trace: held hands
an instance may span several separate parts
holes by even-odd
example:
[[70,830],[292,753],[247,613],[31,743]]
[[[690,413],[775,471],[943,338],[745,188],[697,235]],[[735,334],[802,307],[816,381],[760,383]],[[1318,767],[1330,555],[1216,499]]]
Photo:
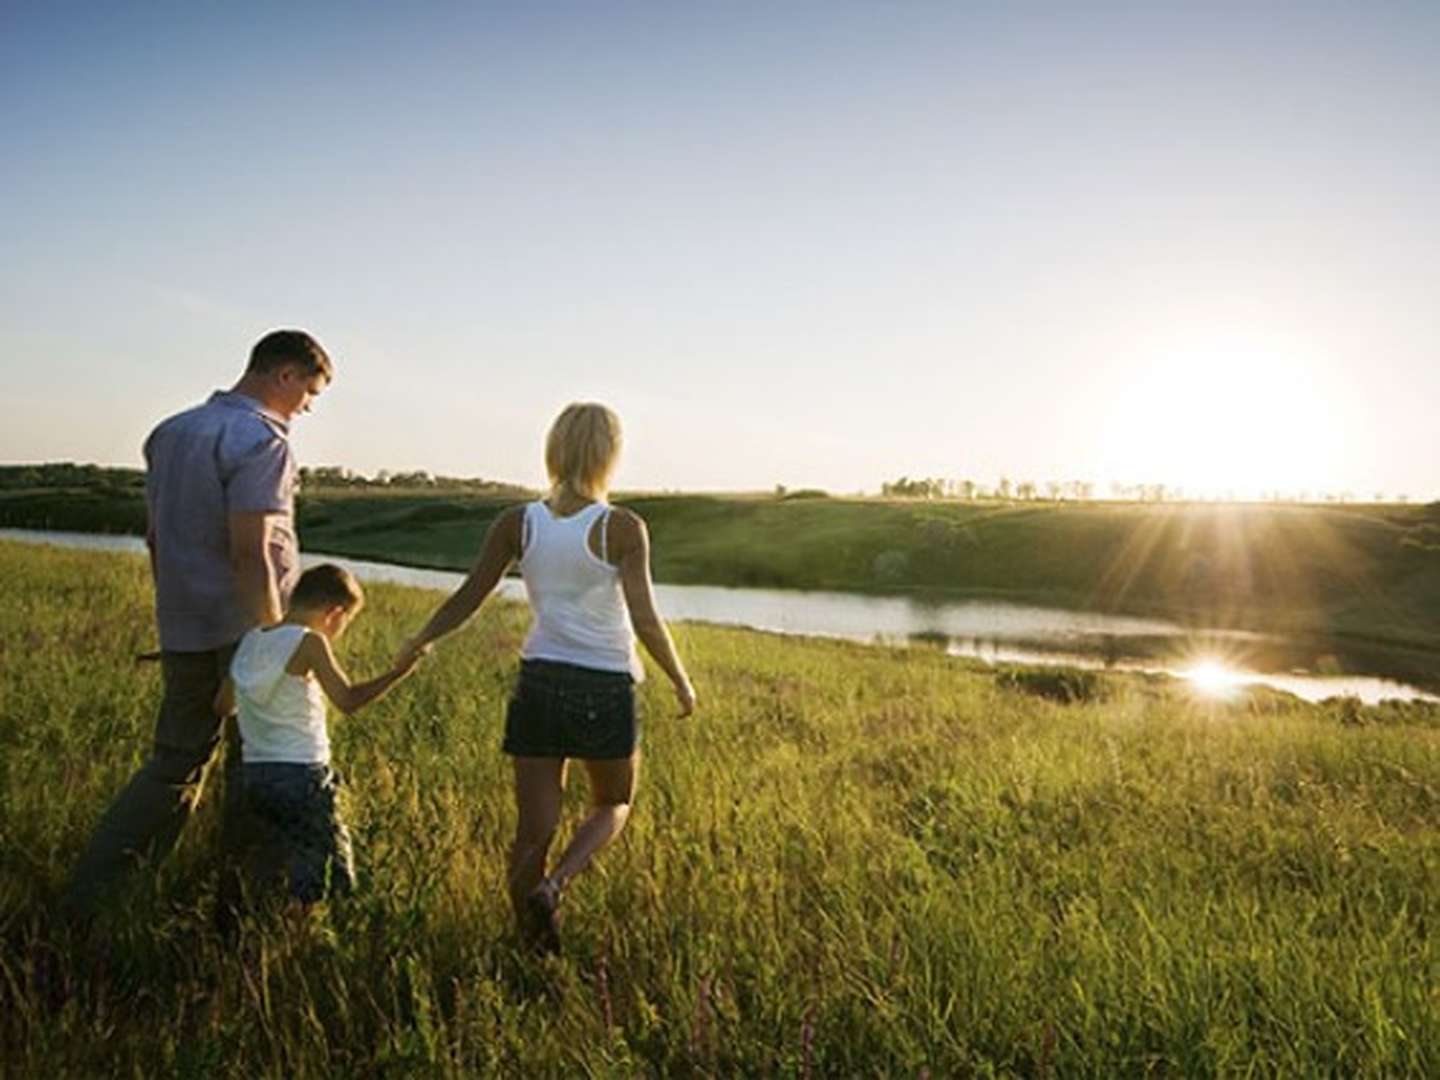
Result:
[[412,671],[423,657],[429,654],[432,647],[427,643],[421,644],[416,639],[412,639],[401,648],[392,666],[392,670],[398,675],[405,675]]

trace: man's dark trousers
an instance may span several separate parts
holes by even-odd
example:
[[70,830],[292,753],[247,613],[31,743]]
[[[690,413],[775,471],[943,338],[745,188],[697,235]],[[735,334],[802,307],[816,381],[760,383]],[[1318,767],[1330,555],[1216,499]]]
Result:
[[76,912],[91,913],[139,860],[155,866],[170,852],[201,796],[208,764],[222,741],[226,741],[221,843],[222,855],[233,869],[244,847],[245,817],[239,740],[233,716],[222,721],[214,709],[215,696],[228,671],[235,644],[212,650],[162,653],[163,697],[158,716],[152,753],[104,814],[71,876],[66,895],[66,905]]

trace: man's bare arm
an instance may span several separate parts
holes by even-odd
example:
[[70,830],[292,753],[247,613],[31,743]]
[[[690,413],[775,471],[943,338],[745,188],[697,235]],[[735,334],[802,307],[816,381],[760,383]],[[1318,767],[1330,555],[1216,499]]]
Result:
[[256,626],[269,626],[280,622],[283,616],[274,569],[269,558],[269,544],[272,515],[261,512],[233,512],[227,515],[229,533],[230,559],[236,593],[242,608]]
[[157,581],[157,535],[155,525],[147,506],[145,540],[153,581]]

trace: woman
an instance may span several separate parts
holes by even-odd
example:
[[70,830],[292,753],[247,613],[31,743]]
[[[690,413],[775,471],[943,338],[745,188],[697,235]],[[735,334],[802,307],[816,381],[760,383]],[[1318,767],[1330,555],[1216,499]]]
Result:
[[[559,951],[557,908],[567,884],[624,828],[637,782],[639,756],[633,685],[645,675],[634,646],[636,636],[672,682],[682,718],[694,711],[696,696],[653,600],[647,529],[639,516],[605,501],[621,445],[619,417],[601,404],[568,405],[550,428],[544,457],[552,487],[547,498],[504,511],[489,528],[481,555],[463,584],[440,607],[409,647],[418,650],[462,625],[488,597],[512,563],[518,562],[535,619],[522,651],[521,670],[507,710],[504,751],[512,756],[518,821],[509,861],[509,892],[523,936],[547,952]],[[553,867],[546,871],[547,857],[559,818],[567,761],[579,758],[589,779],[592,808]]]

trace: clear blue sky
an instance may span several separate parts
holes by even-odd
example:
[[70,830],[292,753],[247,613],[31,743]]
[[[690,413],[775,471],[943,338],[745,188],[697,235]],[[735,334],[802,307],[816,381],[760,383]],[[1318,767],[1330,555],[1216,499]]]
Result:
[[274,325],[310,328],[337,358],[339,380],[295,433],[302,461],[539,481],[542,432],[562,403],[591,396],[614,404],[628,424],[622,486],[730,489],[814,485],[851,492],[899,475],[1157,481],[1212,488],[1266,486],[1437,496],[1440,336],[1440,3],[847,3],[83,4],[7,2],[0,9],[0,372],[0,461],[75,460],[131,464],[151,423],[234,379],[252,340]]

